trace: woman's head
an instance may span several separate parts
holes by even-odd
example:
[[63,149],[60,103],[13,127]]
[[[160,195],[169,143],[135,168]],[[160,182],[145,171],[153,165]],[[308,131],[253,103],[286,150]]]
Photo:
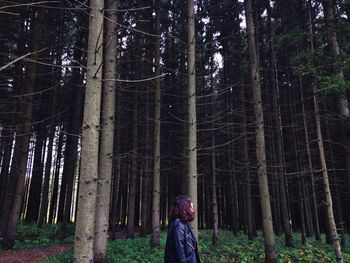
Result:
[[177,196],[170,211],[170,220],[172,221],[176,219],[180,219],[182,221],[187,221],[189,222],[194,220],[195,214],[193,207],[193,204],[190,199],[186,196]]

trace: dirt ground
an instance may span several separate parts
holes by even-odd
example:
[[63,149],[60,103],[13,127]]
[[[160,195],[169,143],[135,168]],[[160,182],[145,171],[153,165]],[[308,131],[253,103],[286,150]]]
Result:
[[55,246],[44,248],[30,249],[24,250],[20,250],[4,252],[0,252],[0,263],[32,263],[40,260],[44,260],[49,256],[57,254],[62,253],[72,248],[72,245],[55,245]]

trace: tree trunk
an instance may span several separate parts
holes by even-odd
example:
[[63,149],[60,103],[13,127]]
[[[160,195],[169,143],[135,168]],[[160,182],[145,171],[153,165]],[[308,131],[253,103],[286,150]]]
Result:
[[137,175],[137,171],[138,149],[138,124],[139,100],[137,91],[134,91],[133,116],[133,123],[132,146],[132,156],[131,169],[129,183],[128,209],[127,216],[127,238],[135,238],[135,223],[136,201],[136,195]]
[[291,221],[290,216],[288,212],[286,190],[285,176],[285,172],[283,158],[284,153],[283,150],[281,115],[279,103],[279,91],[277,69],[277,64],[276,51],[272,43],[274,36],[274,30],[271,21],[270,13],[271,13],[270,7],[270,3],[267,4],[268,14],[268,21],[270,37],[270,76],[272,93],[273,113],[273,119],[275,139],[276,155],[277,175],[279,179],[280,201],[282,216],[283,227],[285,235],[285,247],[293,247],[293,240],[290,221]]
[[65,195],[61,202],[65,203],[61,205],[64,207],[63,212],[61,209],[63,223],[65,224],[71,221],[71,212],[73,193],[73,187],[75,182],[74,177],[77,166],[78,160],[78,152],[80,132],[81,122],[82,109],[83,107],[82,102],[84,95],[80,87],[80,86],[83,81],[83,75],[78,70],[74,73],[76,74],[75,87],[74,102],[74,106],[72,110],[73,114],[70,125],[69,132],[70,134],[67,135],[66,149],[65,154],[65,160],[63,172],[63,178],[65,178]]
[[266,164],[265,140],[264,135],[264,121],[262,101],[260,81],[260,67],[258,62],[257,53],[255,42],[255,28],[253,20],[251,0],[245,0],[246,16],[247,26],[248,44],[250,65],[251,83],[253,93],[253,97],[256,131],[256,148],[258,172],[259,186],[260,194],[263,225],[263,230],[265,245],[265,262],[276,262],[277,258],[274,235],[272,217],[269,191]]
[[45,148],[43,136],[43,129],[44,128],[40,127],[36,135],[34,158],[33,169],[28,196],[27,211],[25,221],[28,222],[35,222],[38,220],[40,203],[40,199],[42,186],[43,170],[44,163],[43,146]]
[[52,161],[52,155],[54,134],[54,130],[55,128],[50,125],[48,135],[48,139],[47,156],[45,166],[45,171],[43,189],[41,197],[41,202],[39,214],[38,226],[41,228],[46,221],[48,212],[49,189],[50,178]]
[[[28,152],[32,127],[33,97],[33,93],[35,86],[37,67],[37,63],[33,63],[29,65],[28,76],[28,80],[25,86],[25,94],[30,94],[24,98],[23,111],[17,137],[16,145],[18,150],[18,154],[13,162],[19,165],[14,169],[17,177],[16,186],[12,207],[9,211],[9,218],[4,234],[2,244],[3,249],[11,249],[14,244],[14,240],[18,223],[20,218],[22,204],[25,188],[25,179],[28,155]],[[37,51],[40,49],[43,27],[44,27],[43,22],[45,13],[43,9],[39,9],[34,23],[33,44],[33,52]],[[35,52],[30,59],[37,60],[39,54]]]
[[213,128],[212,133],[212,152],[211,156],[212,180],[212,223],[213,230],[212,235],[212,243],[215,247],[218,243],[218,201],[216,187],[217,189],[216,176],[216,162],[215,141],[215,132]]
[[[118,209],[118,205],[121,201],[121,195],[120,197],[121,189],[121,169],[120,146],[120,126],[119,128],[117,124],[118,120],[116,117],[115,121],[116,125],[116,140],[114,150],[115,148],[114,161],[114,166],[113,173],[114,171],[113,185],[112,204],[110,216],[109,230],[111,239],[113,240],[116,239],[116,227],[119,222],[120,217],[121,213],[121,209]],[[118,113],[120,108],[118,105],[117,109]],[[120,105],[120,103],[117,104]]]
[[341,250],[340,241],[338,235],[333,212],[333,206],[331,193],[329,183],[328,173],[324,150],[322,134],[319,109],[317,97],[317,91],[316,86],[313,85],[313,97],[315,113],[317,132],[317,140],[319,151],[322,170],[323,182],[324,193],[326,197],[327,214],[328,218],[328,223],[330,228],[332,240],[335,251],[336,259],[337,263],[344,263],[343,258]]
[[[197,180],[198,176],[197,171],[197,129],[196,106],[196,93],[195,50],[195,23],[194,4],[194,0],[187,0],[187,4],[188,30],[188,62],[187,66],[188,82],[188,130],[187,128],[188,136],[188,145],[187,149],[188,153],[188,172],[187,176],[188,184],[188,193],[191,200],[193,204],[194,210],[197,211]],[[196,238],[198,238],[198,218],[196,217],[190,224],[193,232]]]
[[[347,179],[348,183],[348,188],[347,190],[350,198],[350,130],[349,125],[346,124],[348,119],[350,118],[350,112],[347,98],[345,92],[341,92],[343,93],[337,95],[337,99],[336,102],[338,113],[341,119],[342,128],[343,136],[343,143],[345,159]],[[331,55],[335,58],[340,57],[340,49],[337,37],[337,34],[335,26],[336,21],[335,16],[334,4],[333,0],[323,0],[324,19],[327,26],[327,40]],[[344,78],[344,74],[342,69],[334,62],[333,68],[334,74],[341,78]]]
[[107,262],[107,245],[109,221],[109,214],[112,176],[114,135],[115,121],[116,85],[114,80],[116,76],[117,38],[117,12],[115,11],[118,7],[118,1],[112,0],[108,0],[106,6],[107,10],[106,17],[108,18],[106,21],[106,40],[104,58],[104,77],[105,81],[103,86],[102,109],[102,122],[101,137],[99,157],[99,179],[97,191],[96,216],[96,221],[94,247],[94,262]]
[[[159,246],[160,242],[160,220],[159,222],[160,214],[160,192],[161,188],[160,179],[160,129],[161,125],[160,121],[161,111],[161,87],[160,78],[156,78],[155,97],[154,124],[154,154],[153,159],[154,163],[153,172],[152,211],[152,228],[151,245],[152,247]],[[155,66],[156,68],[155,73],[156,77],[160,75],[160,40],[161,39],[157,38],[155,46]],[[158,36],[160,33],[160,15],[161,17],[160,0],[155,0],[156,14],[155,28],[155,32]]]
[[58,193],[59,181],[61,162],[62,154],[63,136],[63,132],[62,127],[61,127],[57,130],[58,134],[56,146],[56,152],[55,169],[53,175],[54,179],[52,193],[50,203],[49,215],[49,219],[48,222],[52,224],[54,223],[56,217],[57,203]]
[[304,197],[302,193],[302,188],[301,177],[299,177],[298,179],[297,177],[298,183],[298,193],[300,209],[300,218],[301,230],[302,244],[305,245],[306,243],[306,236],[305,219],[305,214],[304,201]]
[[[7,190],[9,190],[7,186],[8,186],[10,166],[10,163],[12,151],[12,147],[13,147],[15,142],[13,133],[8,131],[9,130],[4,130],[1,135],[3,138],[2,137],[3,156],[1,165],[0,182],[0,210],[1,214],[3,214],[2,210],[4,203]],[[1,228],[0,226],[0,230],[1,232]]]
[[[303,85],[301,76],[299,74],[298,79],[299,77],[299,82],[302,102],[303,122],[304,126],[305,140],[306,148],[308,157],[308,161],[310,173],[310,179],[312,195],[312,203],[314,215],[315,225],[315,236],[316,240],[321,240],[321,239],[318,210],[317,205],[317,198],[316,194],[314,178],[313,167],[311,156],[311,151],[309,145],[309,140],[308,129],[306,119],[305,105],[303,91]],[[310,49],[314,50],[313,22],[312,13],[312,5],[311,0],[309,0],[308,3],[308,25],[310,41]]]
[[83,127],[81,157],[81,168],[79,184],[78,197],[74,250],[75,261],[81,263],[93,262],[94,256],[94,235],[96,215],[96,198],[97,192],[99,160],[98,161],[100,122],[100,112],[102,81],[103,43],[102,45],[103,35],[103,20],[104,0],[90,0],[90,11],[87,65],[87,75]]

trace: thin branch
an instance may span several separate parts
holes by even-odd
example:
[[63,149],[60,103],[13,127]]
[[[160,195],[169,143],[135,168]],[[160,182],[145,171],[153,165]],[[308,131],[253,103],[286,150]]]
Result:
[[60,68],[86,68],[86,67],[81,65],[77,66],[73,65],[60,65],[48,63],[43,62],[27,58],[26,58],[23,60],[30,62],[36,63],[42,65],[53,67]]
[[38,51],[28,53],[22,56],[17,58],[9,63],[5,65],[0,68],[0,72],[8,67],[13,64],[22,59],[24,59],[29,56],[43,51],[47,49],[48,48],[44,48]]
[[150,6],[146,6],[146,7],[135,8],[125,9],[105,9],[105,11],[109,12],[113,11],[120,12],[131,11],[135,11],[147,9],[151,8]]
[[166,76],[169,73],[163,73],[165,74],[161,74],[161,75],[148,78],[145,79],[131,80],[114,79],[104,79],[101,81],[113,81],[118,82],[135,83],[144,82],[159,78]]
[[60,1],[42,1],[40,2],[31,3],[21,4],[17,4],[5,6],[0,7],[0,10],[8,8],[10,8],[24,6],[32,6],[41,4],[54,3],[60,3]]
[[3,14],[14,15],[18,16],[20,14],[11,12],[4,11],[0,11],[0,14]]

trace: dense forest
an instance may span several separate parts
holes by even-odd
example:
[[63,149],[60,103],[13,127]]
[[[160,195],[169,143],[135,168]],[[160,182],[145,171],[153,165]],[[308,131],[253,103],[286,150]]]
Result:
[[283,236],[285,247],[294,247],[294,232],[300,233],[304,245],[310,236],[319,241],[324,233],[327,242],[333,246],[336,262],[344,262],[342,251],[350,225],[350,107],[348,103],[350,82],[350,0],[140,0],[1,0],[0,5],[0,214],[1,249],[13,249],[18,224],[34,223],[41,227],[47,224],[75,224],[74,255],[76,262],[106,262],[107,238],[116,239],[120,230],[124,229],[128,238],[150,234],[152,248],[159,245],[161,232],[167,229],[169,208],[177,194],[187,194],[193,202],[197,218],[190,224],[197,237],[199,229],[211,229],[213,245],[220,240],[218,228],[245,234],[247,239],[254,240],[260,230],[263,234],[266,262],[277,262],[276,236]]

